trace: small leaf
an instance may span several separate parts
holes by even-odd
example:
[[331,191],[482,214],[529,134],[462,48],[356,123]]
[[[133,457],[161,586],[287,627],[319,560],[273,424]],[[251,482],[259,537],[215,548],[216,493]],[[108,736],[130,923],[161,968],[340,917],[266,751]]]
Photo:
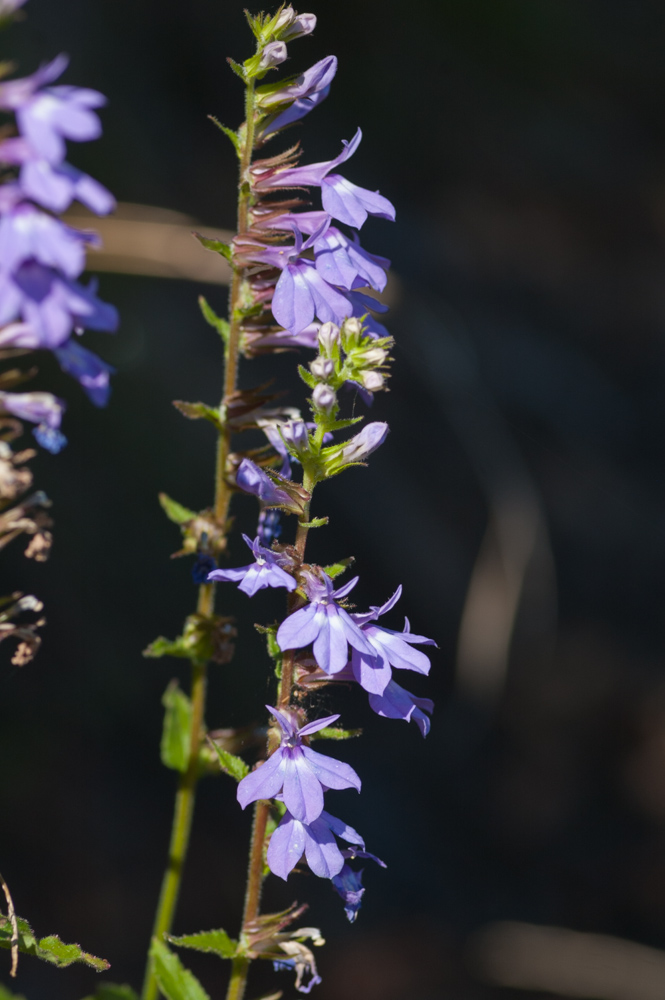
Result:
[[[19,952],[29,954],[62,968],[70,965],[75,962],[83,962],[98,971],[104,971],[110,967],[109,963],[105,960],[83,951],[78,944],[64,944],[57,935],[46,936],[38,941],[27,921],[21,918],[17,918],[19,933]],[[11,948],[12,930],[9,918],[0,915],[0,948]]]
[[168,518],[173,522],[177,524],[183,524],[193,519],[197,516],[195,511],[190,510],[171,498],[163,492],[159,494],[159,501]]
[[336,563],[323,567],[323,571],[332,579],[334,579],[343,573],[355,561],[355,557],[349,557]]
[[230,262],[231,260],[232,253],[230,245],[215,239],[206,237],[195,231],[192,233],[205,249],[218,253],[225,257],[226,260]]
[[185,647],[182,637],[179,637],[175,640],[170,640],[165,637],[160,636],[151,643],[143,652],[143,656],[151,658],[159,658],[166,655],[181,658],[191,659],[191,651]]
[[177,955],[170,951],[163,942],[154,937],[150,949],[150,955],[154,965],[154,972],[160,989],[168,1000],[209,1000],[208,995],[196,977],[182,965]]
[[220,768],[227,774],[239,782],[249,773],[249,767],[241,758],[236,756],[221,748],[212,740],[208,737],[207,742],[214,750],[218,758]]
[[[109,983],[103,983],[97,987],[94,995],[85,998],[85,1000],[140,1000],[135,991],[127,984],[122,985]],[[1,993],[0,1000],[2,1000]]]
[[198,302],[204,318],[209,325],[216,329],[226,344],[230,334],[230,327],[227,321],[217,316],[204,297],[200,296]]
[[240,155],[240,141],[236,132],[221,123],[215,116],[209,115],[209,119],[230,139],[238,155]]
[[298,367],[298,372],[301,378],[310,389],[314,389],[318,383],[318,381],[304,366],[300,365]]
[[310,739],[314,740],[319,739],[344,740],[358,737],[362,735],[362,729],[359,728],[347,730],[335,727],[327,727],[311,735]]
[[222,422],[220,416],[219,410],[202,403],[192,403],[179,400],[174,400],[173,404],[183,415],[189,419],[205,419],[214,424],[218,429],[222,429]]
[[233,958],[237,949],[237,942],[231,939],[223,929],[176,937],[170,935],[166,936],[168,941],[175,945],[188,948],[207,953],[214,953],[223,958]]
[[230,67],[235,74],[244,82],[246,82],[246,75],[245,70],[243,66],[239,64],[229,57],[227,57],[227,61]]
[[330,422],[327,426],[327,430],[334,431],[345,429],[356,424],[364,419],[364,417],[360,416],[359,417],[337,420]]
[[329,517],[319,517],[321,518],[316,518],[308,522],[299,522],[299,526],[306,528],[315,528],[327,525],[329,521]]
[[162,763],[167,767],[183,773],[187,770],[190,754],[192,709],[191,700],[180,690],[177,680],[172,680],[161,699],[165,709],[164,723],[160,748]]

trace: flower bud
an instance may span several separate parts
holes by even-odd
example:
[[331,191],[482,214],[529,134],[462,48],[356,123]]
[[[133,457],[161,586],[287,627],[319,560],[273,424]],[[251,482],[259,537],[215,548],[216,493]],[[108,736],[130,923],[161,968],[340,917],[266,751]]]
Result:
[[275,34],[292,25],[296,17],[295,10],[290,6],[283,9],[276,18],[272,28]]
[[287,49],[284,41],[275,41],[266,45],[261,54],[259,65],[259,69],[262,71],[278,65],[285,61],[287,57]]
[[379,422],[372,422],[364,427],[358,434],[344,444],[341,451],[340,458],[344,463],[355,462],[361,462],[383,443],[387,435],[389,428],[387,423]]
[[334,374],[335,368],[334,360],[319,356],[310,363],[310,369],[312,373],[316,378],[324,381],[330,378]]
[[354,356],[359,362],[366,366],[377,366],[383,364],[388,356],[388,352],[386,350],[376,347],[378,348],[371,348],[359,354]]
[[361,379],[363,387],[370,392],[375,392],[380,390],[384,387],[385,379],[379,372],[373,371],[366,371],[361,373]]
[[349,336],[359,336],[362,330],[362,324],[359,319],[353,317],[345,320],[343,325],[344,333]]
[[316,26],[317,20],[316,15],[309,13],[305,13],[297,16],[290,26],[281,32],[281,37],[285,40],[292,40],[312,33]]
[[306,452],[309,448],[309,436],[307,426],[303,420],[297,419],[285,422],[280,428],[283,440],[297,452]]
[[320,328],[318,334],[319,343],[327,355],[332,355],[333,351],[340,341],[340,330],[333,322],[326,322]]
[[333,390],[325,384],[321,383],[314,388],[312,398],[313,402],[317,409],[327,413],[331,412],[336,403],[336,396]]

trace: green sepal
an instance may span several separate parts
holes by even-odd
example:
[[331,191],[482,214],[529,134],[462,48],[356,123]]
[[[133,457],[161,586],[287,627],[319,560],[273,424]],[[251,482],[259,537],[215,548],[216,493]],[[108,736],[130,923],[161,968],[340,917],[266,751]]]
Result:
[[236,62],[231,58],[227,56],[227,61],[229,65],[232,70],[243,82],[247,82],[246,79],[246,73],[244,67]]
[[178,400],[174,400],[173,404],[183,415],[189,419],[205,419],[212,423],[217,429],[222,430],[222,421],[220,415],[219,410],[200,402],[194,403]]
[[[66,967],[76,962],[81,962],[100,972],[110,968],[110,963],[105,960],[83,951],[78,944],[64,944],[57,935],[50,935],[38,940],[28,922],[21,918],[17,918],[19,937],[18,944],[19,952],[37,957],[60,968]],[[10,949],[12,944],[13,932],[11,924],[8,917],[0,915],[0,948]]]
[[239,307],[234,310],[234,317],[241,320],[260,315],[264,307],[262,303],[253,303],[246,306]]
[[176,937],[171,935],[166,935],[166,939],[172,944],[181,947],[190,948],[197,951],[216,954],[220,957],[226,959],[235,957],[237,949],[237,942],[229,937],[223,928],[206,932]]
[[[138,994],[127,984],[122,985],[109,983],[103,983],[97,987],[94,995],[85,998],[85,1000],[139,1000]],[[0,994],[0,1000],[3,1000],[1,992]]]
[[298,372],[301,378],[309,388],[313,390],[317,386],[318,382],[314,375],[310,372],[303,366],[299,364],[298,368]]
[[352,739],[362,735],[362,729],[358,728],[348,730],[335,727],[327,727],[312,734],[309,739],[314,740],[318,739],[341,740]]
[[231,262],[232,252],[230,245],[215,239],[206,237],[195,231],[192,233],[205,249],[221,254],[227,261]]
[[190,510],[171,498],[165,493],[161,492],[158,496],[159,502],[167,516],[172,522],[181,525],[190,521],[197,516],[196,512]]
[[216,745],[209,737],[207,740],[208,745],[213,748],[217,756],[221,770],[239,782],[249,773],[249,766],[239,757],[232,754]]
[[217,330],[225,344],[228,343],[230,332],[230,325],[227,321],[217,316],[207,301],[204,296],[200,296],[198,300],[200,308],[204,318],[208,324]]
[[163,728],[160,747],[160,753],[162,762],[166,767],[184,773],[187,769],[189,761],[191,740],[192,705],[189,698],[179,687],[177,680],[172,680],[168,686],[162,698],[162,703],[165,709]]
[[322,517],[316,518],[308,522],[299,522],[299,526],[310,529],[311,528],[315,528],[327,525],[329,523],[329,519],[326,515],[326,517]]
[[355,560],[354,556],[341,560],[336,563],[323,567],[323,571],[332,579],[334,579],[343,573],[348,568],[352,565]]
[[153,938],[150,950],[150,954],[153,964],[154,973],[161,991],[168,1000],[209,1000],[209,996],[193,973],[182,965],[177,955],[170,951],[164,943],[157,938]]

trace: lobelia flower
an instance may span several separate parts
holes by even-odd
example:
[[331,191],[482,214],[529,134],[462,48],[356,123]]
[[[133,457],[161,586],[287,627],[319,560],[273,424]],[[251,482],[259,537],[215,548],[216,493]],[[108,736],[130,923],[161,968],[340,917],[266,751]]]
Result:
[[343,140],[343,151],[334,160],[302,166],[282,168],[257,166],[250,169],[253,189],[258,193],[266,192],[279,188],[288,188],[314,186],[320,187],[323,207],[327,214],[359,230],[369,215],[395,221],[395,209],[389,200],[379,194],[353,184],[340,175],[331,171],[351,157],[356,150],[362,138],[362,133],[359,128],[350,142]]
[[74,338],[70,339],[60,347],[55,348],[54,353],[62,369],[77,379],[93,404],[99,407],[106,407],[110,394],[110,387],[109,376],[115,372],[114,368],[105,362],[92,352],[80,345]]
[[28,203],[23,202],[16,205],[0,219],[0,271],[13,274],[24,262],[35,261],[47,267],[61,270],[68,278],[76,278],[85,267],[85,238],[78,232]]
[[[313,32],[316,26],[317,20],[316,15],[309,13],[303,13],[294,17],[287,27],[280,30],[280,38],[285,41],[290,41],[309,34]],[[286,8],[281,15],[282,20],[286,20],[286,16],[290,13],[295,13],[292,8]]]
[[283,567],[291,564],[291,560],[284,554],[275,552],[262,546],[258,536],[252,541],[247,535],[243,534],[243,538],[255,557],[255,563],[240,568],[232,569],[214,569],[207,577],[208,582],[227,581],[240,581],[238,589],[252,597],[258,590],[270,587],[285,587],[288,591],[292,591],[298,586],[294,577],[286,571]]
[[283,41],[274,41],[267,44],[262,50],[259,65],[259,70],[265,70],[275,67],[284,62],[287,58],[287,47]]
[[336,841],[335,836],[339,836],[348,843],[364,848],[364,840],[353,828],[323,810],[316,820],[309,823],[296,819],[288,810],[271,837],[267,853],[268,865],[273,873],[285,880],[304,854],[309,868],[319,877],[332,878],[341,872],[345,863],[345,858]]
[[331,474],[337,471],[348,464],[361,463],[384,442],[389,430],[388,424],[383,422],[370,422],[359,433],[339,446],[337,451],[330,449],[327,454]]
[[30,421],[38,425],[33,432],[36,439],[41,446],[53,454],[57,454],[66,443],[66,438],[59,430],[66,403],[47,392],[14,393],[0,392],[0,406],[7,412],[21,419]]
[[[264,137],[301,119],[326,98],[337,69],[337,60],[335,56],[328,56],[315,64],[291,82],[278,86],[274,85],[257,89],[257,104],[262,111],[270,112],[274,107],[276,114],[261,131]],[[280,112],[279,107],[283,105],[290,105]]]
[[67,163],[53,164],[46,160],[38,157],[23,137],[12,137],[0,143],[0,162],[21,166],[18,185],[23,194],[32,200],[55,212],[65,211],[74,200],[78,200],[92,211],[99,215],[106,215],[115,208],[115,199],[105,187],[88,175]]
[[[343,867],[337,875],[333,876],[332,881],[333,886],[344,902],[345,913],[349,922],[355,922],[360,908],[365,889],[361,881],[363,870],[357,871],[345,863]],[[344,858],[353,859],[357,858],[373,860],[382,867],[386,867],[385,863],[376,856],[365,851],[363,843],[362,850],[349,849],[342,852]]]
[[355,771],[349,765],[314,751],[303,743],[303,738],[327,726],[339,718],[338,714],[307,724],[299,729],[286,712],[281,712],[268,705],[282,731],[282,743],[266,762],[246,776],[238,785],[237,799],[243,809],[252,802],[262,799],[271,799],[281,794],[287,808],[292,817],[306,823],[312,823],[320,816],[323,809],[323,794],[326,789],[356,788],[360,792],[361,782]]
[[307,606],[294,612],[280,626],[276,635],[277,644],[282,651],[303,648],[311,644],[317,662],[325,673],[333,674],[343,669],[348,664],[348,645],[373,656],[373,648],[346,610],[337,604],[336,600],[347,596],[355,586],[359,578],[355,578],[338,590],[334,590],[332,581],[325,573],[322,578],[310,573],[306,576],[305,589],[310,602]]
[[410,633],[408,621],[406,619],[404,631],[400,633],[372,624],[376,619],[391,610],[401,597],[403,587],[399,586],[391,598],[382,607],[373,607],[371,611],[364,615],[353,615],[354,620],[360,627],[373,648],[373,655],[370,656],[354,648],[351,659],[353,673],[356,680],[369,694],[382,695],[392,678],[391,667],[411,670],[427,675],[431,666],[429,658],[422,652],[411,648],[412,644],[436,645],[435,641],[426,637]]
[[257,496],[266,507],[279,507],[295,513],[302,513],[306,501],[310,496],[303,488],[273,472],[274,479],[249,459],[245,458],[239,465],[236,475],[236,485],[243,491]]
[[381,695],[369,694],[369,705],[378,714],[383,717],[415,722],[424,738],[428,733],[431,725],[429,717],[425,713],[432,713],[434,706],[432,699],[416,697],[395,682],[391,680]]
[[20,132],[39,156],[53,163],[64,161],[65,147],[64,139],[85,141],[97,138],[101,133],[101,125],[98,117],[92,109],[103,106],[107,101],[98,91],[70,86],[42,87],[58,78],[68,65],[68,58],[62,54],[30,76],[0,84],[0,108],[15,111]]

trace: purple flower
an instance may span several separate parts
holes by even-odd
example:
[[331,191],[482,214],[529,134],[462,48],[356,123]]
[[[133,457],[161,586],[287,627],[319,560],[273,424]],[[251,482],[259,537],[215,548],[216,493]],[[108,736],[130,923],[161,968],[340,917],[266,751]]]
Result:
[[[294,17],[287,27],[280,29],[280,38],[285,41],[290,41],[309,34],[313,32],[316,26],[317,20],[316,15],[309,13],[303,13]],[[288,8],[282,12],[281,18],[285,20],[294,9]]]
[[69,63],[66,57],[59,56],[49,64],[41,68],[32,76],[0,84],[0,107],[7,110],[15,110],[20,131],[39,157],[58,164],[65,158],[65,140],[84,141],[96,138],[102,133],[98,116],[91,109],[105,105],[105,97],[96,91],[69,86],[40,88],[58,78]]
[[358,280],[362,286],[368,285],[381,292],[385,287],[387,279],[384,269],[390,266],[389,259],[370,254],[361,247],[357,236],[353,242],[332,225],[315,243],[315,259],[317,271],[328,282],[335,285],[340,285],[349,290],[358,286]]
[[330,56],[321,60],[292,81],[277,88],[273,85],[257,90],[258,105],[264,112],[285,104],[291,105],[276,115],[262,132],[266,136],[301,119],[326,98],[337,69],[337,60],[335,56]]
[[280,521],[281,519],[281,511],[274,509],[262,509],[259,515],[257,530],[257,536],[260,542],[265,546],[269,545],[280,537],[282,528]]
[[323,810],[315,821],[309,823],[296,819],[288,810],[271,837],[267,854],[268,865],[273,873],[285,880],[304,854],[309,868],[319,877],[332,878],[343,870],[345,861],[344,856],[335,839],[335,834],[347,842],[364,848],[363,839],[355,830],[340,820]]
[[287,58],[287,47],[283,41],[274,41],[269,43],[263,48],[259,62],[259,69],[262,71],[272,68],[284,62]]
[[260,799],[271,799],[281,794],[288,810],[292,816],[305,823],[313,823],[321,814],[323,807],[323,793],[327,788],[340,789],[353,787],[360,791],[361,783],[357,774],[349,765],[318,753],[303,744],[302,737],[310,735],[337,720],[340,715],[335,715],[307,724],[298,730],[290,715],[267,706],[276,719],[282,731],[282,741],[280,746],[265,763],[246,776],[238,785],[237,798],[243,809],[249,804]]
[[362,133],[359,128],[351,142],[343,141],[343,150],[337,157],[330,161],[289,168],[257,167],[253,170],[254,190],[261,192],[283,187],[320,186],[323,207],[326,212],[335,218],[358,229],[362,226],[369,214],[393,221],[395,217],[395,209],[389,200],[379,194],[353,184],[340,175],[331,171],[352,156],[361,141]]
[[426,637],[410,633],[407,619],[403,633],[395,632],[374,624],[373,621],[393,608],[401,596],[402,590],[401,585],[382,607],[374,607],[367,615],[354,615],[354,621],[361,626],[363,633],[373,647],[373,655],[369,656],[361,651],[354,650],[351,659],[353,672],[356,680],[369,694],[382,695],[392,678],[391,667],[411,670],[427,675],[431,666],[429,658],[422,652],[411,648],[411,644],[424,644],[437,646],[435,641]]
[[39,444],[44,448],[54,454],[58,453],[66,443],[66,438],[59,430],[65,403],[51,394],[46,392],[14,393],[0,392],[0,405],[6,412],[11,413],[21,419],[30,421],[38,425],[33,432]]
[[270,587],[284,587],[289,591],[293,591],[297,585],[296,579],[282,567],[290,564],[290,560],[284,555],[263,547],[258,537],[252,541],[247,535],[243,534],[243,539],[252,551],[255,558],[255,563],[236,569],[214,569],[207,577],[208,581],[241,581],[238,589],[252,597],[258,590]]
[[99,407],[106,406],[110,393],[109,375],[115,372],[114,368],[106,363],[95,354],[82,346],[74,339],[70,338],[66,343],[53,351],[62,369],[77,379],[93,404]]
[[[346,862],[338,874],[332,877],[332,884],[344,902],[346,915],[349,922],[355,922],[365,890],[361,880],[363,869],[355,871]],[[342,852],[344,858],[357,858],[373,860],[382,867],[386,867],[385,863],[376,856],[365,851],[363,843],[361,850],[350,849]]]
[[116,309],[96,298],[94,282],[88,289],[62,276],[57,271],[31,259],[21,264],[13,275],[0,273],[0,324],[8,323],[20,315],[32,332],[30,339],[26,331],[23,335],[23,346],[48,348],[52,349],[61,345],[67,339],[73,328],[84,328],[112,332],[118,327],[118,315]]
[[85,241],[79,233],[58,220],[27,203],[17,205],[0,219],[0,272],[14,272],[24,262],[34,260],[45,266],[59,269],[69,278],[78,277],[85,265]]
[[277,631],[276,640],[281,650],[300,649],[313,643],[313,650],[317,663],[326,674],[335,674],[348,664],[348,645],[373,656],[373,648],[349,614],[334,600],[347,596],[359,580],[357,576],[339,590],[333,590],[333,583],[325,573],[322,579],[310,573],[305,588],[311,603],[288,616]]
[[239,465],[236,475],[236,485],[245,492],[255,495],[268,507],[280,507],[299,513],[302,509],[302,492],[298,486],[273,472],[274,479],[249,459],[245,458]]
[[98,215],[106,215],[115,208],[115,200],[108,190],[89,176],[67,163],[55,165],[37,157],[27,141],[21,137],[5,139],[0,145],[0,161],[21,166],[19,185],[22,192],[32,200],[55,212],[65,211],[74,199],[78,200]]
[[370,422],[357,435],[340,445],[326,449],[326,457],[329,464],[330,474],[335,474],[348,464],[361,463],[384,442],[389,430],[388,424],[383,422]]
[[434,704],[431,699],[416,697],[391,680],[381,695],[370,694],[369,699],[370,707],[378,714],[383,717],[415,722],[424,738],[428,733],[431,725],[429,717],[425,713],[433,712]]

